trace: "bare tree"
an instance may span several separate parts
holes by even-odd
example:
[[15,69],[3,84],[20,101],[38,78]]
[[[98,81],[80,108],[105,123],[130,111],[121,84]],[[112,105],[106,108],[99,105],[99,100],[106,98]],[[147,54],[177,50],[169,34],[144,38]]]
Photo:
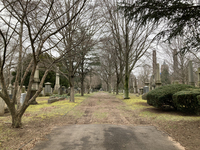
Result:
[[[75,19],[67,26],[61,30],[59,32],[60,36],[57,38],[61,41],[56,47],[61,55],[67,51],[68,51],[68,54],[63,57],[62,61],[62,65],[66,68],[67,72],[65,74],[66,78],[69,80],[70,90],[70,101],[74,102],[74,79],[78,74],[78,70],[80,66],[80,65],[84,66],[84,59],[86,55],[87,55],[94,45],[95,43],[93,39],[94,34],[97,32],[100,27],[95,24],[99,21],[96,15],[96,4],[95,2],[93,3],[87,3],[87,4],[80,15]],[[79,4],[75,7],[65,14],[65,18],[59,19],[54,25],[58,27],[61,26],[70,20],[79,10]],[[56,13],[60,12],[61,14],[66,9],[70,8],[73,3],[72,4],[69,0],[63,7],[62,5],[63,1],[59,1],[59,9],[55,10]]]
[[112,1],[104,0],[104,5],[106,9],[105,12],[105,18],[107,21],[107,27],[112,34],[113,37],[118,48],[118,53],[119,59],[122,59],[124,64],[124,91],[125,89],[124,95],[125,93],[124,98],[127,99],[129,98],[129,77],[131,72],[136,66],[136,64],[141,58],[148,50],[150,46],[153,41],[151,38],[152,32],[153,32],[155,28],[154,28],[153,24],[149,24],[146,26],[141,28],[141,24],[136,22],[137,21],[131,21],[126,18],[122,17],[124,16],[115,10],[117,10],[117,6],[116,1]]
[[[49,63],[41,80],[39,86],[39,88],[30,100],[30,98],[32,85],[34,80],[34,75],[37,65],[40,61],[40,55],[45,52],[52,50],[59,42],[53,44],[48,46],[47,41],[51,38],[55,38],[59,32],[61,30],[69,25],[78,15],[84,7],[86,0],[79,0],[75,1],[71,7],[66,9],[63,13],[59,15],[55,14],[53,10],[57,9],[57,1],[51,0],[47,1],[39,0],[32,1],[26,0],[2,0],[3,7],[0,11],[1,13],[5,13],[12,18],[10,22],[5,15],[1,15],[0,21],[5,24],[4,28],[1,28],[0,32],[1,38],[3,42],[4,48],[3,52],[1,54],[2,57],[0,63],[0,81],[2,86],[2,90],[0,93],[0,97],[4,100],[8,107],[11,113],[12,117],[12,126],[16,128],[22,126],[21,119],[24,113],[28,107],[31,103],[39,94],[42,90],[43,84],[46,77],[51,68],[67,53],[63,53],[59,58],[51,60],[51,63]],[[10,42],[16,39],[19,41],[19,48],[15,52],[15,57],[17,58],[16,67],[17,68],[16,72],[15,87],[12,99],[10,99],[7,90],[4,73],[5,66],[6,62],[6,58],[10,55],[9,50]],[[14,106],[17,101],[17,95],[22,88],[25,78],[30,70],[31,72],[30,78],[27,90],[27,94],[24,103],[17,108]],[[25,51],[24,47],[29,47],[32,58],[27,68],[25,68],[25,72],[22,77],[21,81],[19,80],[21,71],[22,55]],[[68,21],[56,28],[52,25],[55,21],[61,18],[65,18],[65,14],[67,14],[70,10],[75,8],[79,9]],[[75,7],[78,3],[80,7]],[[18,89],[18,85],[20,86]]]

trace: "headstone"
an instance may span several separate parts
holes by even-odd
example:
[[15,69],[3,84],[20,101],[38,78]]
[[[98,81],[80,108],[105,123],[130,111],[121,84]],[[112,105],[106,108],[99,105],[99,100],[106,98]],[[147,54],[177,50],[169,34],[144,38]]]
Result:
[[4,114],[4,110],[5,104],[4,100],[0,97],[0,116],[3,116]]
[[44,92],[45,96],[47,94],[51,94],[52,92],[51,84],[52,83],[49,82],[45,83],[45,87]]
[[59,67],[57,67],[56,76],[56,80],[54,88],[54,92],[55,91],[59,92],[57,93],[60,94],[59,91],[60,93],[59,88],[60,90],[60,84],[59,71]]
[[193,72],[192,61],[189,61],[188,66],[188,77],[189,85],[195,86],[194,77],[193,76]]
[[156,76],[156,88],[161,86],[161,82],[160,73],[159,63],[157,63]]
[[143,89],[143,93],[148,93],[149,91],[149,87],[148,86],[144,86]]
[[22,93],[21,92],[20,103],[22,106],[25,100],[26,94],[26,93]]

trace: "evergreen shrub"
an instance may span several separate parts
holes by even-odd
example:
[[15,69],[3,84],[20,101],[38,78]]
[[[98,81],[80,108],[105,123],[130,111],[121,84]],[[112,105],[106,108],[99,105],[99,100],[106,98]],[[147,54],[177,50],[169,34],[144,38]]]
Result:
[[147,94],[149,93],[146,93],[142,95],[142,99],[145,100],[147,100]]
[[147,94],[147,102],[148,104],[153,106],[157,108],[161,108],[166,105],[172,106],[172,107],[176,108],[173,103],[173,99],[172,98],[173,94],[175,94],[175,93],[188,88],[192,88],[193,87],[189,85],[179,84],[174,84],[172,85],[168,85],[159,87],[151,91]]
[[176,108],[181,111],[183,112],[187,112],[199,114],[200,110],[200,89],[188,89],[181,91],[174,94],[173,97],[173,102]]

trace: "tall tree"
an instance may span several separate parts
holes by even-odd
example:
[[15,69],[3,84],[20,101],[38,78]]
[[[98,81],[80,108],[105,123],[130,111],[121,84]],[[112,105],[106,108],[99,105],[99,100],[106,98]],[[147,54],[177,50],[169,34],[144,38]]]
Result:
[[[3,6],[0,11],[0,22],[4,24],[3,28],[0,29],[0,35],[3,42],[3,51],[1,52],[0,67],[0,80],[2,88],[3,89],[0,93],[0,97],[4,100],[8,107],[11,113],[12,119],[12,126],[16,128],[21,127],[22,124],[21,119],[24,113],[28,107],[31,103],[39,94],[42,90],[45,79],[47,75],[50,70],[65,54],[61,55],[59,58],[51,60],[45,59],[50,62],[47,65],[43,76],[40,82],[38,91],[34,94],[32,98],[30,99],[32,85],[34,80],[34,75],[38,62],[40,62],[40,55],[45,52],[49,52],[51,50],[60,42],[50,45],[46,42],[51,38],[55,38],[60,30],[61,30],[67,26],[76,18],[83,8],[87,0],[78,0],[69,8],[65,10],[62,14],[57,15],[52,11],[57,8],[56,1],[52,0],[48,1],[38,0],[33,1],[27,0],[2,0],[1,2]],[[7,90],[4,73],[5,66],[7,57],[11,55],[9,48],[11,43],[17,41],[19,45],[15,51],[16,63],[16,74],[14,94],[11,100],[9,96]],[[20,92],[22,88],[25,79],[29,71],[31,71],[30,79],[27,90],[27,94],[25,100],[23,104],[16,108],[15,104],[18,100],[17,96]],[[81,5],[71,19],[66,22],[57,28],[52,24],[59,19],[64,17],[67,12],[75,7],[77,3],[81,3]],[[22,76],[21,81],[19,81],[20,77],[22,60],[23,53],[25,52],[25,48],[29,48],[30,53],[32,54],[32,58],[23,75]],[[11,16],[8,20],[7,16]]]
[[199,30],[200,24],[199,20],[200,12],[200,5],[198,0],[136,0],[131,3],[128,3],[124,2],[119,4],[119,8],[124,11],[126,17],[131,20],[134,18],[135,19],[139,22],[144,25],[149,22],[152,22],[158,25],[161,23],[165,23],[166,27],[157,35],[158,38],[165,37],[165,35],[169,41],[179,35],[183,35],[187,34],[189,36],[186,40],[187,44],[186,48],[181,50],[187,50],[188,47],[192,47],[196,50],[198,50],[200,45]]
[[[67,26],[58,32],[61,36],[57,37],[60,42],[56,47],[61,55],[62,55],[67,52],[67,55],[64,56],[62,60],[62,65],[66,68],[67,72],[65,75],[67,79],[68,77],[70,88],[70,101],[74,103],[74,82],[75,78],[78,74],[77,71],[83,61],[84,63],[83,59],[88,53],[92,48],[91,48],[94,44],[93,37],[99,28],[97,25],[95,29],[95,25],[97,21],[98,23],[98,21],[95,8],[97,7],[95,2],[93,3],[87,3],[81,14],[75,19]],[[80,8],[81,4],[80,2],[79,5],[78,5],[65,14],[65,18],[60,19],[55,22],[55,26],[57,27],[61,26],[73,18],[74,14],[76,14],[79,10],[79,6]],[[65,5],[63,5],[63,1],[60,0],[58,6],[56,10],[54,10],[55,14],[62,14],[62,12],[69,8],[73,6],[73,3],[70,1],[65,2]]]
[[104,0],[104,4],[106,9],[105,12],[105,18],[107,21],[107,27],[114,38],[116,45],[117,43],[118,49],[118,55],[124,62],[124,98],[127,99],[129,98],[129,77],[131,72],[135,67],[138,62],[141,58],[148,50],[150,46],[153,41],[151,38],[151,35],[154,30],[154,28],[153,24],[149,24],[146,26],[142,27],[140,23],[139,23],[134,20],[133,21],[129,20],[128,19],[123,17],[124,16],[115,10],[117,10],[117,6],[116,1],[112,1]]

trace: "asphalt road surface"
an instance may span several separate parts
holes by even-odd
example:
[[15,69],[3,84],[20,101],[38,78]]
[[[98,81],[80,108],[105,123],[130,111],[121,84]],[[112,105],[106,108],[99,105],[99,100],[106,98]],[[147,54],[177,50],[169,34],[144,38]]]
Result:
[[180,150],[182,149],[177,147],[175,142],[169,140],[168,136],[162,132],[158,131],[154,126],[133,126],[115,125],[101,124],[103,125],[89,124],[84,125],[72,125],[66,126],[59,128],[55,128],[50,135],[47,136],[47,140],[43,141],[37,145],[33,150]]

